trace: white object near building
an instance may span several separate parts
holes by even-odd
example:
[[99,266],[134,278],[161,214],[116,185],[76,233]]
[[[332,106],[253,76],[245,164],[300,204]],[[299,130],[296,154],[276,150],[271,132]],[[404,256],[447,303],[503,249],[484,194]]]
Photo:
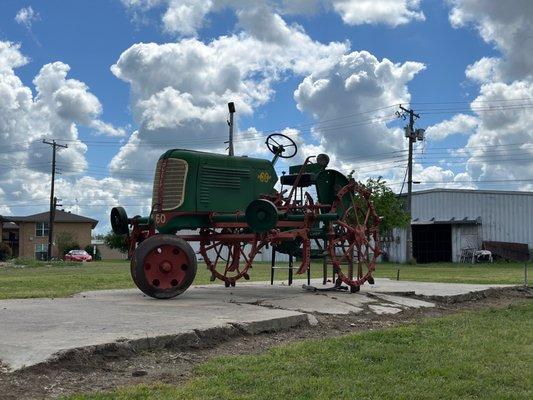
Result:
[[[459,262],[464,249],[480,250],[483,241],[511,242],[528,244],[530,255],[533,247],[533,192],[449,189],[432,189],[413,192],[412,205],[413,257],[420,263],[436,261],[446,261]],[[390,243],[384,243],[384,248],[390,261],[405,262],[405,229],[395,229]]]

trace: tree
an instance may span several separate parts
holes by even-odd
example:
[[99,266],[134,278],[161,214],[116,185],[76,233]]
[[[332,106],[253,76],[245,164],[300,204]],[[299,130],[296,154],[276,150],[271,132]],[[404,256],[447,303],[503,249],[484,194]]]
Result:
[[99,250],[97,246],[96,248],[96,252],[94,252],[95,246],[91,245],[87,245],[84,250],[89,254],[92,256],[94,261],[99,260],[101,260],[101,255]]
[[105,235],[103,239],[105,244],[110,248],[112,249],[116,249],[123,253],[127,253],[129,249],[129,246],[126,241],[126,236],[124,235],[118,235],[111,231],[106,235]]
[[76,249],[81,249],[74,235],[70,232],[66,232],[59,232],[56,236],[55,241],[58,251],[59,256],[63,256],[71,250]]
[[11,258],[12,254],[12,250],[10,246],[6,243],[0,242],[0,261],[5,261],[10,258]]
[[407,226],[409,224],[410,218],[409,214],[405,212],[403,203],[399,197],[392,191],[381,178],[375,179],[369,178],[364,185],[372,191],[371,198],[377,213],[382,219],[380,226],[380,232],[381,234],[389,232],[394,228],[399,228]]
[[[405,212],[403,203],[397,195],[386,185],[386,182],[380,176],[378,179],[368,178],[364,186],[371,191],[371,200],[378,216],[382,218],[379,228],[381,235],[391,232],[393,228],[399,228],[407,226],[409,224],[410,218],[409,214]],[[347,176],[352,179],[354,171],[353,171]],[[364,210],[363,202],[361,202],[361,206]]]

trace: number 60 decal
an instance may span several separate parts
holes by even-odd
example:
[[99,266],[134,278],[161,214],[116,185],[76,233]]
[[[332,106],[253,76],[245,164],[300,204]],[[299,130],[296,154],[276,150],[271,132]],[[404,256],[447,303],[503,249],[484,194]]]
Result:
[[166,218],[165,214],[157,214],[156,213],[155,218],[156,225],[164,225],[166,222]]

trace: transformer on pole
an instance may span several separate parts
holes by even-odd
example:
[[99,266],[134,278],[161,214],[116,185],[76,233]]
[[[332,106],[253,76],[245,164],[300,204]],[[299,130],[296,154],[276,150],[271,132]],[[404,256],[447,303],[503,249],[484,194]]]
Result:
[[[405,137],[408,138],[408,177],[406,211],[409,215],[410,220],[411,222],[412,199],[412,186],[413,182],[412,175],[413,145],[417,140],[420,141],[424,140],[425,129],[414,129],[414,123],[416,119],[420,118],[420,115],[415,113],[413,109],[405,109],[402,105],[398,105],[401,111],[397,111],[397,115],[405,119],[408,114],[409,118],[409,122],[405,128]],[[406,232],[406,262],[412,261],[412,232],[411,223],[410,221]]]

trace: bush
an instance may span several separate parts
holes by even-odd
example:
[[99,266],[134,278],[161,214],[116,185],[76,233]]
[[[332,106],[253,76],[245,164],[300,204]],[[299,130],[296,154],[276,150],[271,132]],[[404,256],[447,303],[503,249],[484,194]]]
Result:
[[93,261],[100,260],[101,260],[101,255],[99,250],[97,246],[96,248],[96,252],[94,255],[94,246],[90,245],[87,245],[84,250],[93,257]]
[[10,246],[8,244],[1,242],[0,245],[0,261],[5,261],[10,258],[11,258],[12,254],[12,250]]
[[70,250],[80,250],[81,248],[79,244],[77,243],[74,242],[66,244],[64,248],[63,249],[63,255],[67,254]]
[[114,233],[112,231],[105,235],[104,238],[104,242],[108,247],[112,249],[116,249],[123,253],[127,253],[129,249],[129,245],[126,241],[126,235],[118,235]]

